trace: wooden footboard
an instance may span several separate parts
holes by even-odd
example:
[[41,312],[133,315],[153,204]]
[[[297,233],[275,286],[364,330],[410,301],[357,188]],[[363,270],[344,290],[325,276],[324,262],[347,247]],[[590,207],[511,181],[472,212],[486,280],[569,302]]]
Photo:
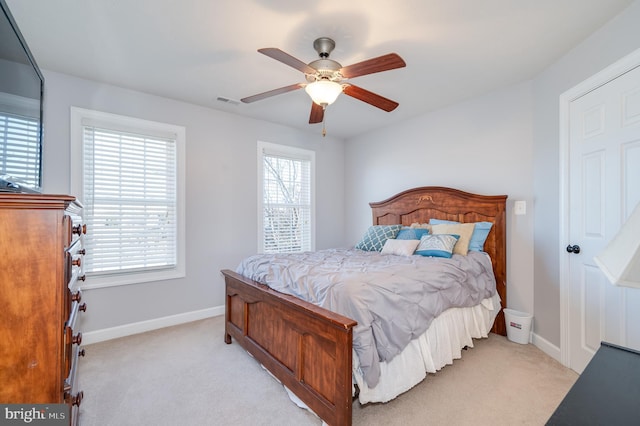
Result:
[[233,338],[321,418],[330,425],[351,425],[352,404],[352,329],[358,323],[348,318],[272,289],[229,270],[223,270],[226,286],[225,342],[230,344]]

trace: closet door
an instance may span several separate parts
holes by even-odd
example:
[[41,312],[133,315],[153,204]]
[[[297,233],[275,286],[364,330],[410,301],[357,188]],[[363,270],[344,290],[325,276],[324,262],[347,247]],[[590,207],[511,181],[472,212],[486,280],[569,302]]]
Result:
[[592,260],[614,236],[640,200],[640,67],[636,67],[574,100],[569,104],[569,166],[566,176],[569,192],[568,196],[569,236],[563,255],[569,257],[567,316],[568,325],[569,367],[581,373],[603,341],[640,349],[640,316],[637,312],[640,305],[640,290],[612,286]]

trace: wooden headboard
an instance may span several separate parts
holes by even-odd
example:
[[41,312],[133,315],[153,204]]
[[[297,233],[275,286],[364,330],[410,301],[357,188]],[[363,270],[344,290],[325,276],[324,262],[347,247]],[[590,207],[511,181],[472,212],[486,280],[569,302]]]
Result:
[[[451,188],[441,187],[420,187],[404,191],[383,201],[370,203],[372,210],[374,225],[400,224],[409,226],[413,223],[428,223],[431,218],[456,221],[463,223],[485,221],[494,223],[485,243],[484,250],[491,256],[497,287],[497,291],[500,296],[502,308],[506,307],[507,296],[506,285],[506,195],[489,196],[473,194]],[[492,331],[497,334],[506,335],[506,328],[502,310],[495,321]]]

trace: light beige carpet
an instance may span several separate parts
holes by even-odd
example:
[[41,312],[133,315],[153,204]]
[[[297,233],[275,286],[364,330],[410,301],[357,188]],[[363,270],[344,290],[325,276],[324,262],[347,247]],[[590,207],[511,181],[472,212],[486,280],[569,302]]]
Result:
[[[227,346],[223,341],[224,317],[218,317],[87,346],[85,358],[81,359],[79,380],[85,396],[80,409],[80,421],[82,426],[207,425],[322,425],[321,420],[292,403],[283,388],[236,343]],[[543,425],[579,376],[533,346],[516,344],[501,336],[491,335],[488,339],[476,340],[474,348],[463,351],[463,357],[435,374],[431,374],[420,384],[389,403],[361,405],[354,401],[353,425]]]

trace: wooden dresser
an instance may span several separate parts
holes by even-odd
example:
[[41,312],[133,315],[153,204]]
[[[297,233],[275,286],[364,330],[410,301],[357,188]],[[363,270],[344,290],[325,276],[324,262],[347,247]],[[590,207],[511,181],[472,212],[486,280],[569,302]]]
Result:
[[78,315],[87,308],[81,300],[80,282],[84,280],[82,269],[83,239],[86,229],[81,217],[82,207],[72,196],[58,195],[0,193],[0,343],[0,402],[32,404],[67,403],[71,409],[70,424],[78,424],[78,409],[84,393],[77,389],[78,358],[85,353],[80,347],[82,336],[76,328]]

